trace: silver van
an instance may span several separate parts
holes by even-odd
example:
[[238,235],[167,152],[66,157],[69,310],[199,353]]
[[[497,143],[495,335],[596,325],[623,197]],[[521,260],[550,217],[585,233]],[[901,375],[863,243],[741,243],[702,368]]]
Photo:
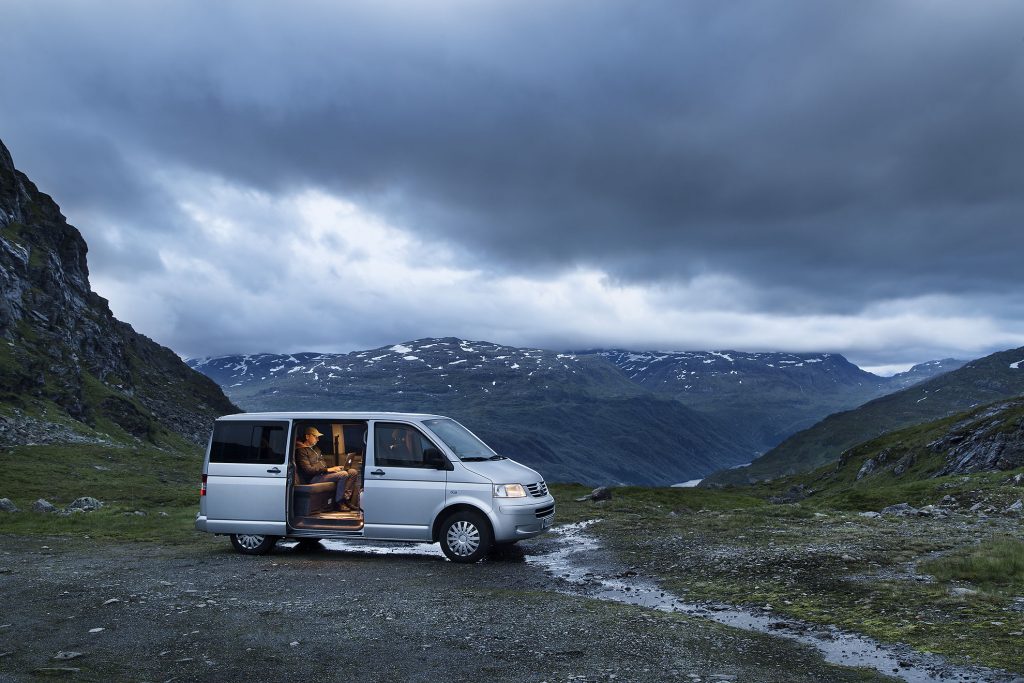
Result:
[[[439,542],[445,555],[454,562],[477,562],[493,548],[544,533],[552,524],[556,504],[538,472],[496,453],[465,427],[450,418],[436,415],[400,413],[308,412],[230,414],[216,421],[204,461],[199,512],[194,526],[200,531],[229,535],[234,548],[245,555],[269,553],[279,538],[307,539],[350,539],[425,542]],[[345,473],[341,484],[310,475],[312,458],[318,468]]]

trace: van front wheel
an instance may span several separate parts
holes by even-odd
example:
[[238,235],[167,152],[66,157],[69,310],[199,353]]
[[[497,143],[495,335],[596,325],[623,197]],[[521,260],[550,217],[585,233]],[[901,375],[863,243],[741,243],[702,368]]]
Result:
[[263,555],[269,553],[273,548],[277,540],[277,536],[270,536],[247,534],[231,534],[230,539],[233,546],[239,553],[250,555]]
[[477,562],[489,552],[493,542],[491,529],[485,517],[479,513],[468,511],[461,511],[455,513],[446,519],[440,531],[440,543],[442,551],[452,562],[467,563]]

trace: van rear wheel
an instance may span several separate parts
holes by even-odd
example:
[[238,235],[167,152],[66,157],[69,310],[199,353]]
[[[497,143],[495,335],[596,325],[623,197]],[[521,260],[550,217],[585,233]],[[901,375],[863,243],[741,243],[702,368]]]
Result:
[[478,561],[488,554],[493,543],[492,532],[489,524],[482,514],[469,511],[459,511],[447,518],[441,527],[439,540],[442,550],[450,561],[462,563],[472,563]]
[[263,555],[269,553],[275,545],[277,540],[277,536],[270,536],[247,534],[231,534],[230,539],[233,546],[239,553],[250,555]]

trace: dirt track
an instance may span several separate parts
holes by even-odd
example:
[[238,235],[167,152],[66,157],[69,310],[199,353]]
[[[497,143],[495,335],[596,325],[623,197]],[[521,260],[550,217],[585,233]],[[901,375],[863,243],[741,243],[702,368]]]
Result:
[[[399,551],[387,557],[363,552],[283,547],[268,557],[237,556],[224,538],[210,539],[192,546],[92,545],[83,540],[0,537],[0,681],[33,680],[37,677],[62,676],[72,680],[244,680],[481,681],[513,678],[526,681],[875,680],[874,676],[827,665],[807,649],[766,636],[745,633],[685,617],[556,593],[559,582],[522,558],[524,553],[543,553],[553,541],[547,539],[525,544],[511,555],[470,566],[452,564],[439,556]],[[70,659],[55,659],[59,652],[83,653]]]

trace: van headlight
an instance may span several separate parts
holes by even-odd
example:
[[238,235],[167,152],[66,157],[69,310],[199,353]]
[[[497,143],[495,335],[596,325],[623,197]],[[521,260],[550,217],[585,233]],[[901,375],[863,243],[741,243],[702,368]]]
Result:
[[510,484],[496,485],[493,486],[493,496],[499,498],[519,498],[526,497],[527,494],[525,489],[521,484],[515,483]]

